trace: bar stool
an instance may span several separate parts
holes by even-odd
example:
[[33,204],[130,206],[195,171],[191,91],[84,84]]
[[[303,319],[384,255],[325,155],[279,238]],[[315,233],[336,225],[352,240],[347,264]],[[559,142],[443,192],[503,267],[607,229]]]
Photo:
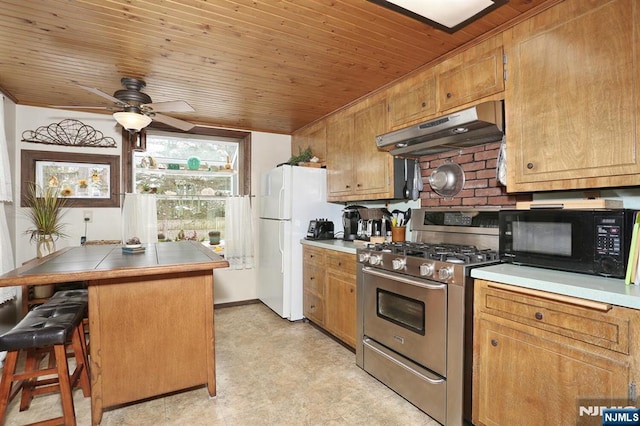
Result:
[[[62,422],[66,425],[76,425],[72,389],[77,385],[82,388],[84,397],[90,397],[90,384],[88,372],[87,352],[84,343],[82,321],[85,315],[87,307],[86,303],[68,303],[57,306],[53,304],[49,306],[45,304],[31,311],[11,330],[0,336],[0,349],[8,352],[0,383],[0,423],[4,423],[8,405],[22,388],[20,411],[28,409],[34,396],[60,391],[63,416],[36,423],[33,425],[55,424],[52,422]],[[73,373],[69,372],[66,349],[70,341],[76,361],[76,366]],[[24,372],[16,373],[16,366],[19,355],[23,349],[26,353]],[[55,363],[50,361],[47,368],[41,369],[40,365],[44,357],[52,352]],[[38,377],[56,375],[56,377],[43,379]]]
[[[40,309],[43,307],[58,306],[72,304],[82,303],[88,306],[88,289],[74,289],[72,290],[64,290],[58,291],[52,295],[50,299],[44,304],[36,307],[33,309]],[[88,313],[85,309],[85,314],[83,320],[83,324],[85,341],[84,344],[87,349],[87,354],[89,350],[89,337]]]

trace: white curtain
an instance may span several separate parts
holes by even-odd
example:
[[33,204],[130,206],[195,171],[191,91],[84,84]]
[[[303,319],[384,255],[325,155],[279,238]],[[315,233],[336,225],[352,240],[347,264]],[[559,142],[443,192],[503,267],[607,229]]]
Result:
[[243,196],[241,197],[229,197],[226,202],[225,217],[225,257],[232,269],[250,269],[254,267],[254,258],[252,222],[251,215],[251,206],[249,196]]
[[[0,274],[13,269],[15,266],[5,209],[5,204],[13,202],[11,182],[11,176],[5,127],[4,108],[4,96],[0,95]],[[18,287],[5,287],[0,289],[0,304],[4,303],[15,298],[17,294]]]
[[126,193],[122,210],[122,242],[124,243],[134,237],[137,237],[141,243],[157,243],[158,238],[156,195],[152,194],[140,194]]

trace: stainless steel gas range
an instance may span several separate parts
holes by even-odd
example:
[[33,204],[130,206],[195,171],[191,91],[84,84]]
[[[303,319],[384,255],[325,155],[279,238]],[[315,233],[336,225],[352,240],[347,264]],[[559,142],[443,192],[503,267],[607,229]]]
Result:
[[412,242],[374,244],[357,250],[357,325],[356,364],[362,368],[439,422],[445,425],[460,425],[471,422],[471,397],[473,306],[473,282],[469,275],[472,268],[499,262],[498,249],[498,210],[463,210],[413,209],[411,226],[413,238]]

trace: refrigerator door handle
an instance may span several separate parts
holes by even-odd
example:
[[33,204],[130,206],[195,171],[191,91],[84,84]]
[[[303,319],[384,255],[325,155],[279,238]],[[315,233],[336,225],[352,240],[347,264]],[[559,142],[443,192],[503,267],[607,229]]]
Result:
[[284,251],[284,225],[283,221],[279,221],[278,226],[278,248],[281,254],[280,259],[281,257],[281,273],[284,273],[284,264],[285,260]]
[[284,216],[284,193],[285,189],[283,185],[279,190],[278,199],[278,218],[283,218]]

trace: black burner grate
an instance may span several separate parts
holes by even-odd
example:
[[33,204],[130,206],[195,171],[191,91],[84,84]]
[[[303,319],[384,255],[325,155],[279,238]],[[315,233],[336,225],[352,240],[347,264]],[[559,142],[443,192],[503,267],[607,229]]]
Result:
[[499,260],[499,255],[495,250],[485,249],[479,249],[475,246],[471,245],[438,243],[437,244],[417,242],[403,242],[399,243],[386,243],[370,245],[370,250],[404,255],[410,257],[418,257],[445,262],[463,264],[469,264]]

